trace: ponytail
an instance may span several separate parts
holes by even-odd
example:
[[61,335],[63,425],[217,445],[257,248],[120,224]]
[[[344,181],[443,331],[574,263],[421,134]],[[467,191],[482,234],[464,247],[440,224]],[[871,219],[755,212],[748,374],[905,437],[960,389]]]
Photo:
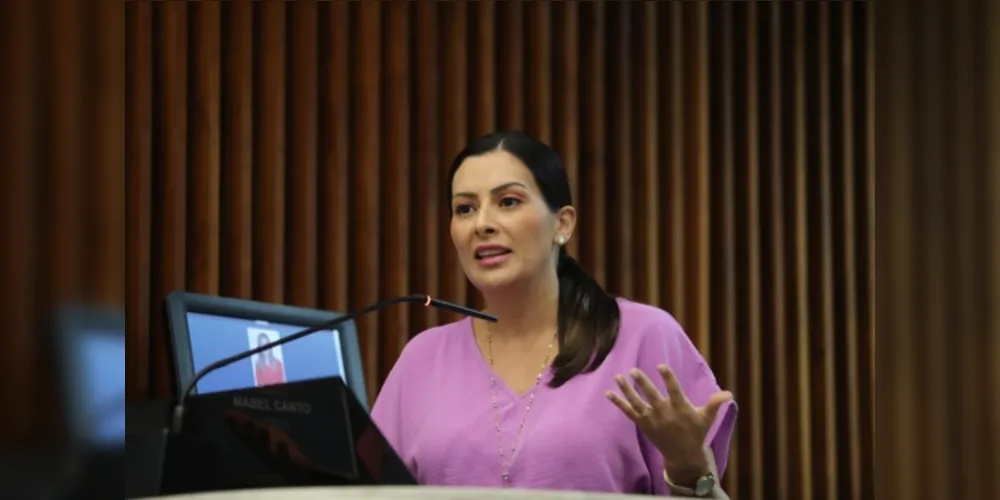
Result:
[[558,326],[559,353],[553,362],[554,375],[549,385],[557,388],[578,374],[591,372],[600,366],[609,353],[617,338],[620,319],[620,312],[616,298],[607,293],[562,246],[559,251],[557,270],[559,285]]

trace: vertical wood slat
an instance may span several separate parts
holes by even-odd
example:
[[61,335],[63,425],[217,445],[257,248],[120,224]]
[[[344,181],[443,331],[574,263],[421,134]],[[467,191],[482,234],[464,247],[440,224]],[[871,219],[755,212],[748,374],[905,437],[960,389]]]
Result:
[[684,163],[694,170],[689,179],[686,213],[687,234],[692,235],[691,251],[685,252],[688,259],[685,280],[688,284],[685,294],[689,297],[686,324],[700,350],[711,364],[711,345],[709,332],[709,286],[710,224],[712,213],[709,193],[710,161],[708,112],[709,108],[708,88],[709,84],[708,43],[709,39],[708,20],[708,3],[699,3],[686,11],[691,17],[685,20],[686,28],[691,27],[687,57],[689,66],[685,72],[691,74],[691,79],[686,81],[691,93],[686,121],[691,130],[685,150],[688,155]]
[[[158,30],[153,31],[160,39],[154,40],[159,61],[154,60],[155,86],[158,95],[154,95],[156,125],[154,140],[154,158],[160,161],[153,164],[158,177],[153,181],[156,187],[153,208],[152,234],[159,235],[158,244],[152,246],[153,263],[158,275],[153,279],[153,289],[151,311],[158,311],[165,296],[172,291],[186,288],[187,194],[187,87],[172,82],[187,82],[187,66],[185,58],[187,50],[187,4],[174,2],[153,4],[158,13]],[[152,357],[156,365],[156,392],[161,393],[167,392],[169,387],[168,370],[165,357]],[[159,350],[167,345],[163,323],[155,320],[160,314],[151,313],[152,340],[154,349]]]
[[48,271],[43,279],[46,295],[52,299],[71,299],[78,295],[86,278],[80,263],[85,253],[84,233],[82,212],[85,196],[77,187],[86,182],[81,161],[89,144],[82,137],[84,108],[82,89],[84,83],[82,53],[83,28],[78,21],[83,8],[71,2],[62,2],[52,6],[65,13],[55,21],[47,35],[47,42],[42,71],[44,76],[41,82],[53,96],[46,109],[48,115],[44,127],[55,137],[65,137],[59,148],[42,148],[49,167],[43,181],[52,203],[43,214],[48,218],[42,222],[43,227],[63,229],[59,245],[54,245],[55,235],[52,231],[43,231],[43,241],[51,243],[41,247],[49,264]]
[[[129,68],[130,98],[157,104],[144,119],[142,104],[131,109],[129,132],[142,138],[142,119],[157,123],[146,161],[141,143],[130,146],[129,166],[150,162],[149,179],[128,179],[138,190],[129,196],[130,226],[148,231],[128,240],[150,259],[153,275],[129,286],[147,290],[142,321],[130,320],[130,339],[142,339],[136,329],[147,324],[156,336],[144,349],[160,364],[153,388],[138,387],[138,395],[165,392],[158,307],[164,293],[177,287],[338,310],[357,308],[384,296],[419,291],[470,304],[477,297],[462,273],[449,238],[449,205],[443,197],[449,160],[473,137],[500,128],[521,128],[552,141],[568,167],[580,218],[569,249],[614,293],[649,301],[673,313],[709,360],[724,387],[736,388],[742,416],[725,484],[739,498],[865,497],[869,471],[858,466],[872,450],[858,441],[870,427],[869,365],[863,365],[871,330],[862,288],[871,263],[849,250],[871,241],[854,222],[872,214],[862,168],[845,172],[869,142],[852,141],[871,95],[853,81],[871,72],[868,61],[837,68],[832,43],[853,54],[851,15],[816,16],[795,5],[672,4],[401,2],[364,3],[225,4],[218,8],[218,34],[206,31],[204,6],[183,7],[174,40],[193,45],[180,51],[167,45],[169,6],[143,2],[160,28],[148,33],[158,52],[146,65],[155,73],[155,90],[143,97],[141,63]],[[373,396],[408,337],[458,316],[422,308],[399,309],[359,321],[369,393]],[[165,246],[151,247],[151,236],[163,231]],[[192,71],[192,94],[185,93],[186,70]],[[142,209],[143,182],[153,199]],[[805,53],[807,32],[818,52]],[[130,268],[140,267],[141,257],[129,255]],[[812,134],[811,122],[829,127]]]
[[[854,124],[854,102],[853,81],[856,63],[853,56],[852,29],[852,5],[845,5],[841,17],[841,24],[831,28],[839,30],[843,68],[841,83],[842,121],[842,165],[831,167],[841,172],[842,210],[843,225],[838,240],[842,242],[844,250],[844,281],[843,286],[845,297],[843,316],[846,358],[844,369],[848,394],[858,394],[861,388],[858,373],[860,369],[859,337],[862,327],[858,316],[857,273],[858,264],[855,249],[857,244],[855,218],[857,203],[853,162],[855,157]],[[846,403],[847,413],[848,458],[850,477],[850,498],[861,498],[864,487],[861,482],[863,462],[861,441],[862,409],[857,398],[851,398]],[[837,60],[830,63],[837,64]]]
[[[792,235],[795,252],[793,306],[794,324],[797,334],[795,341],[796,351],[791,352],[798,376],[795,385],[798,434],[795,438],[798,446],[794,452],[800,456],[814,457],[811,439],[812,431],[810,407],[810,398],[811,366],[809,348],[810,344],[808,259],[809,251],[807,234],[808,228],[805,208],[807,204],[806,177],[807,173],[806,126],[806,117],[805,58],[805,4],[794,4],[793,26],[795,41],[793,68],[795,79],[793,92],[794,118],[793,125],[795,141],[792,176],[793,202],[794,211]],[[799,495],[804,498],[814,495],[814,462],[799,472],[801,479]]]
[[[993,258],[988,266],[993,271],[988,280],[993,284],[987,292],[994,302],[1000,300],[1000,167],[1000,141],[992,141],[985,153],[987,164],[995,166],[987,177],[987,197],[991,202],[989,207],[991,215],[988,219],[988,234],[993,235],[989,240]],[[992,441],[987,443],[987,447],[994,450],[990,464],[993,468],[1000,467],[1000,426],[1000,368],[1000,363],[995,362],[1000,356],[1000,308],[992,308],[992,314],[986,317],[987,332],[992,331],[992,350],[988,351],[987,359],[993,360],[991,373],[987,375],[988,380],[992,380],[992,405],[988,405],[987,411],[992,417]],[[994,137],[1000,133],[1000,96],[992,93],[986,106],[988,112],[987,129]],[[996,61],[1000,59],[1000,30],[989,29],[986,36],[988,60]],[[985,88],[994,89],[1000,86],[1000,65],[992,64],[987,75]],[[986,26],[995,26],[1000,19],[1000,6],[994,3],[988,8]],[[1000,495],[1000,474],[993,474],[992,478],[991,491],[993,495]]]
[[[383,232],[380,242],[398,241],[403,244],[386,245],[383,274],[383,287],[378,293],[382,296],[398,296],[410,293],[410,283],[406,271],[409,265],[410,225],[408,218],[410,207],[409,195],[412,169],[409,164],[411,153],[409,136],[411,100],[410,93],[410,34],[409,27],[410,7],[408,3],[395,2],[387,5],[386,21],[387,45],[385,49],[385,112],[386,122],[383,126],[386,136],[384,166],[379,177],[394,179],[384,187],[385,210]],[[380,337],[386,342],[379,350],[381,354],[380,371],[394,362],[410,335],[409,312],[401,308],[393,308],[385,313],[385,334]]]
[[124,192],[116,190],[105,195],[104,186],[125,186],[125,163],[121,140],[125,133],[124,87],[125,83],[125,49],[119,42],[125,37],[125,19],[119,9],[120,3],[110,0],[102,0],[91,4],[96,10],[95,18],[107,20],[102,29],[91,32],[97,46],[102,48],[96,66],[97,74],[93,81],[98,91],[95,101],[94,114],[97,122],[103,125],[95,129],[93,164],[98,172],[90,190],[96,198],[97,211],[91,217],[107,224],[99,224],[94,232],[96,253],[94,257],[95,263],[92,279],[97,300],[106,304],[121,304],[125,299],[125,236],[122,230],[126,220]]
[[758,3],[750,3],[745,21],[746,39],[746,126],[745,149],[741,154],[745,154],[745,205],[739,209],[746,214],[740,225],[745,227],[744,234],[746,255],[739,257],[745,261],[745,285],[738,291],[745,308],[744,326],[736,335],[748,337],[749,348],[746,355],[733,354],[743,365],[734,376],[749,378],[749,396],[743,414],[749,417],[749,435],[743,438],[750,440],[747,457],[750,478],[749,497],[754,498],[764,498],[769,482],[762,479],[769,476],[765,472],[765,428],[767,421],[763,416],[766,403],[764,397],[766,391],[762,374],[765,369],[762,350],[763,338],[761,322],[761,313],[764,303],[760,272],[762,262],[760,237],[762,216],[759,197],[760,167],[759,135],[760,119],[758,101],[759,68],[757,63],[758,41]]
[[553,144],[553,105],[552,101],[553,57],[552,2],[527,2],[527,13],[531,24],[526,29],[527,48],[526,57],[529,62],[529,75],[526,82],[529,88],[527,125],[525,129],[547,144]]
[[254,5],[256,21],[260,27],[258,43],[259,64],[255,66],[259,92],[254,93],[254,139],[254,171],[253,198],[255,294],[265,301],[285,303],[284,271],[286,215],[285,196],[286,176],[286,84],[286,22],[287,10],[292,5],[281,2],[264,2]]
[[322,32],[326,34],[321,69],[322,115],[321,120],[323,135],[321,154],[323,158],[320,178],[321,194],[317,205],[320,212],[322,237],[320,250],[321,286],[322,306],[328,310],[347,311],[350,306],[351,280],[348,248],[353,236],[349,222],[352,209],[349,195],[353,190],[350,180],[350,132],[352,128],[350,108],[351,82],[345,75],[350,74],[350,47],[353,34],[348,2],[331,2],[325,5],[327,17],[320,18]]
[[680,2],[670,3],[668,18],[670,38],[666,77],[669,81],[670,96],[669,101],[670,111],[667,129],[669,133],[668,143],[670,152],[666,193],[667,203],[668,231],[664,231],[663,246],[668,253],[669,271],[661,277],[669,288],[669,298],[666,302],[682,324],[689,326],[685,273],[687,260],[686,245],[677,243],[685,240],[687,234],[685,222],[687,216],[686,209],[688,188],[686,180],[690,169],[685,167],[688,153],[685,130],[686,116],[686,89],[685,64],[686,26],[684,13],[685,9]]
[[195,61],[192,65],[193,95],[189,97],[193,101],[194,113],[188,122],[192,123],[191,196],[189,222],[192,230],[189,244],[191,261],[187,268],[187,281],[191,290],[214,295],[219,294],[220,224],[220,109],[221,77],[219,69],[221,54],[220,30],[222,5],[218,2],[191,5],[194,16],[192,46]]
[[642,190],[641,202],[637,210],[643,223],[639,225],[636,245],[644,271],[640,277],[643,287],[640,293],[644,301],[657,304],[662,304],[660,291],[661,265],[664,256],[660,249],[661,213],[660,195],[662,187],[660,177],[662,168],[659,144],[660,97],[658,93],[660,72],[657,50],[660,46],[657,28],[659,20],[656,3],[643,3],[639,19],[642,23],[640,46],[643,48],[642,79],[637,83],[645,105],[639,108],[642,127],[640,145],[640,174]]
[[[917,484],[905,480],[910,464],[915,456],[914,450],[909,448],[905,435],[908,421],[902,421],[901,425],[885,426],[885,422],[898,421],[905,394],[913,390],[911,384],[900,384],[899,390],[895,390],[900,377],[894,376],[889,379],[883,379],[874,385],[876,397],[885,398],[885,408],[881,410],[876,432],[883,432],[885,437],[879,443],[895,451],[905,451],[899,457],[895,466],[883,472],[886,476],[886,483],[875,483],[875,494],[880,498],[888,495],[915,496]],[[883,276],[898,292],[889,297],[877,294],[875,307],[890,312],[899,310],[910,290],[899,278],[908,274],[905,269],[908,255],[901,255],[885,261],[886,253],[880,252],[877,258],[886,263]],[[884,215],[878,219],[880,233],[885,235],[888,241],[898,241],[902,233],[909,229],[907,220],[900,217],[908,207],[900,195],[908,190],[889,191],[879,207]],[[881,173],[880,182],[887,180],[895,183],[908,169],[899,167],[912,159],[900,135],[886,135],[884,145],[880,149],[899,159],[896,164],[889,163]],[[892,74],[905,77],[908,60],[900,57],[898,46],[902,31],[908,27],[908,23],[903,23],[888,35],[889,41],[883,48],[884,52],[893,56]],[[904,343],[899,346],[903,352],[902,356],[894,357],[882,350],[877,350],[877,359],[873,360],[886,373],[898,374],[901,370],[901,359],[912,359],[912,353],[907,351],[911,343]],[[881,314],[876,319],[874,328],[883,333],[894,343],[898,340],[898,330],[913,325],[901,324],[897,315]],[[885,106],[894,112],[897,120],[910,109],[906,102],[909,86],[885,96]],[[883,224],[886,219],[901,222],[898,224]],[[892,487],[902,483],[901,491]]]
[[525,63],[526,56],[525,33],[525,1],[512,1],[510,2],[499,2],[496,7],[498,16],[505,27],[504,32],[511,35],[504,38],[504,43],[498,44],[502,83],[499,87],[499,100],[501,104],[498,111],[500,129],[525,129],[526,96]]
[[[85,28],[85,39],[81,45],[94,52],[92,73],[85,72],[84,88],[95,89],[92,101],[83,108],[91,114],[90,123],[101,124],[83,131],[83,137],[91,141],[89,154],[82,162],[93,178],[85,183],[91,210],[83,206],[87,256],[90,272],[86,274],[89,285],[83,288],[85,294],[104,306],[121,306],[126,299],[126,235],[124,229],[126,225],[126,174],[124,145],[126,105],[124,101],[126,53],[124,45],[126,19],[118,1],[100,0],[83,6],[90,10],[90,18],[99,22],[81,22],[86,16],[78,20]],[[57,426],[67,421],[57,398],[44,398],[37,407],[36,428]],[[51,387],[64,390],[56,370],[49,369],[33,384],[28,384],[35,392]],[[129,390],[125,366],[128,346],[123,344],[118,392],[118,398]],[[47,442],[51,443],[65,436],[60,432],[48,432]],[[47,365],[50,351],[44,348],[40,350],[43,366]],[[30,119],[21,125],[32,124]]]
[[630,3],[614,2],[608,5],[608,50],[610,57],[608,61],[608,92],[612,97],[608,99],[609,111],[608,121],[611,126],[605,132],[611,142],[608,159],[614,167],[605,171],[604,180],[608,203],[616,208],[609,218],[609,235],[614,244],[608,246],[609,273],[606,284],[626,297],[634,297],[632,276],[627,270],[632,260],[632,195],[634,188],[631,184],[632,159],[631,154],[632,131],[630,99],[633,89],[631,84]]
[[818,294],[820,303],[817,307],[819,317],[822,373],[817,398],[819,405],[813,411],[813,415],[819,415],[820,429],[815,440],[821,443],[824,469],[817,475],[822,475],[819,490],[833,497],[838,497],[836,435],[837,403],[835,393],[834,336],[833,299],[832,266],[831,189],[829,91],[829,48],[828,3],[819,3],[815,20],[818,24],[818,101],[817,108],[819,116],[814,119],[818,122],[818,143],[814,146],[819,149],[818,208],[820,221],[818,286],[813,285],[812,290],[822,290],[827,292]]
[[585,86],[583,108],[586,112],[584,123],[587,128],[585,132],[584,161],[581,165],[581,171],[586,178],[581,181],[582,189],[580,216],[590,221],[587,238],[581,241],[581,256],[595,280],[601,283],[606,283],[608,272],[606,258],[607,224],[601,215],[606,209],[606,200],[604,172],[609,156],[606,151],[605,124],[606,119],[604,74],[606,66],[606,51],[603,41],[606,35],[603,21],[607,7],[604,0],[596,0],[582,7],[581,21],[584,26],[580,31],[589,35],[584,38],[582,54],[590,70],[584,77]]
[[[947,289],[949,282],[944,262],[946,255],[953,243],[943,239],[954,205],[947,188],[951,175],[945,176],[943,169],[933,169],[926,172],[914,185],[915,195],[931,202],[917,204],[912,207],[924,231],[935,237],[915,251],[915,268],[910,272],[922,274],[919,284],[935,291],[917,296],[914,304],[919,308],[915,315],[922,327],[935,331],[946,331],[950,325],[950,314],[940,303],[953,304],[942,292]],[[928,449],[939,450],[943,463],[937,466],[931,456],[922,453],[915,464],[928,482],[926,490],[929,495],[941,496],[949,493],[948,479],[957,472],[948,442],[952,439],[948,423],[953,408],[943,404],[942,396],[953,389],[951,378],[930,372],[923,367],[935,364],[947,370],[951,360],[952,339],[934,334],[914,348],[918,351],[918,361],[912,381],[922,388],[908,404],[917,417],[917,426],[928,431],[927,444]],[[914,67],[914,76],[926,82],[911,96],[925,102],[925,114],[930,121],[916,132],[922,136],[928,136],[931,123],[945,125],[941,129],[941,134],[948,134],[952,125],[950,107],[940,99],[931,99],[930,96],[943,95],[949,91],[947,79],[935,77],[947,58],[946,48],[930,41],[942,39],[944,28],[943,23],[929,23],[922,21],[916,27],[928,35],[920,47],[923,56]],[[943,165],[949,154],[942,141],[925,141],[917,147],[918,154],[934,164]],[[925,6],[923,12],[944,16],[952,9],[941,9]]]
[[[476,46],[475,67],[470,69],[475,72],[474,78],[479,84],[474,87],[476,101],[473,122],[476,137],[488,134],[496,130],[497,126],[497,87],[496,82],[498,71],[497,57],[498,53],[498,36],[496,30],[497,2],[482,2],[471,4],[476,15],[475,20],[475,28],[473,38]],[[502,68],[502,73],[506,75],[506,68]]]
[[[888,479],[885,484],[876,483],[876,496],[881,497],[888,495],[913,498],[923,488],[909,478],[919,477],[916,462],[921,455],[918,446],[908,438],[917,434],[913,419],[903,418],[912,410],[909,404],[917,399],[918,388],[912,382],[917,371],[917,354],[914,342],[905,342],[897,332],[912,332],[916,324],[910,315],[901,315],[897,313],[914,303],[913,259],[910,253],[889,257],[887,253],[879,253],[879,259],[886,263],[888,279],[895,292],[888,303],[877,304],[879,310],[897,311],[896,315],[882,315],[875,328],[887,335],[900,351],[898,356],[890,356],[888,352],[880,349],[877,364],[894,376],[880,383],[879,396],[886,398],[884,416],[880,413],[879,422],[899,422],[878,430],[886,432],[889,449],[895,450],[896,465],[887,471]],[[897,222],[879,228],[879,233],[886,235],[887,241],[914,241],[913,219],[904,215],[914,206],[910,190],[893,190],[888,192],[883,205],[886,212],[885,218]],[[886,136],[886,144],[878,150],[892,155],[896,162],[888,162],[880,182],[888,179],[890,185],[913,185],[913,178],[910,166],[915,161],[906,139],[900,133]],[[893,75],[899,79],[911,79],[913,75],[913,61],[899,45],[908,37],[916,37],[912,23],[900,23],[895,30],[889,33],[894,60]],[[894,92],[886,95],[886,106],[897,120],[908,123],[912,120],[910,104],[913,100],[911,86],[898,85]]]
[[[0,230],[8,242],[0,267],[6,282],[6,289],[15,291],[7,296],[0,307],[10,332],[29,331],[35,326],[29,300],[37,291],[40,238],[42,218],[35,207],[39,206],[39,184],[45,185],[43,178],[28,167],[37,164],[41,151],[36,142],[40,139],[34,131],[40,122],[37,111],[41,95],[37,88],[40,81],[39,68],[31,63],[39,58],[37,44],[31,42],[41,12],[31,4],[12,2],[0,5],[0,64],[9,69],[0,81],[0,116],[14,117],[18,124],[5,128],[0,141],[0,159],[6,163],[0,173]],[[7,450],[23,444],[32,431],[33,413],[44,408],[44,402],[31,400],[31,393],[39,389],[25,382],[25,374],[35,366],[38,352],[34,344],[23,340],[26,335],[11,335],[0,337],[0,347],[9,359],[0,368],[0,376],[19,383],[4,384],[0,391],[0,397],[12,402],[11,411],[6,414],[0,434],[0,442],[9,444]]]
[[155,352],[150,336],[151,313],[156,307],[152,306],[150,285],[151,267],[152,172],[153,124],[153,39],[152,35],[153,7],[149,2],[137,2],[128,5],[128,32],[131,49],[126,67],[127,76],[128,110],[126,127],[127,163],[125,202],[127,208],[126,233],[126,327],[129,334],[126,346],[127,351],[126,396],[129,401],[140,399],[142,394],[150,394],[150,353]]
[[289,56],[288,107],[288,154],[286,195],[287,199],[287,233],[296,236],[288,239],[286,287],[288,304],[316,308],[318,296],[318,263],[320,256],[318,249],[318,181],[317,151],[318,143],[318,77],[317,73],[319,13],[318,0],[306,0],[288,4]]
[[[362,2],[351,6],[357,9],[356,35],[359,52],[354,59],[352,95],[356,97],[353,121],[355,150],[351,158],[352,190],[356,196],[353,201],[351,230],[347,235],[359,250],[351,253],[353,273],[352,282],[354,288],[350,304],[352,310],[377,301],[379,297],[379,262],[383,254],[383,248],[380,244],[380,228],[383,216],[379,180],[382,163],[380,138],[381,118],[381,98],[382,2]],[[368,394],[375,393],[379,359],[379,316],[367,315],[356,321],[359,334]]]
[[[997,304],[989,299],[988,284],[981,279],[983,262],[992,267],[983,251],[989,251],[989,241],[981,238],[983,228],[989,225],[988,180],[978,175],[982,170],[977,167],[985,162],[987,153],[977,146],[982,133],[989,130],[987,117],[979,111],[989,87],[980,87],[982,78],[975,55],[983,40],[977,29],[965,29],[976,24],[975,7],[967,2],[954,5],[951,23],[955,38],[954,53],[945,64],[957,81],[976,82],[960,88],[952,87],[950,91],[958,94],[952,106],[955,168],[950,171],[955,186],[967,186],[957,197],[954,217],[957,234],[950,244],[955,248],[948,259],[958,262],[949,277],[959,282],[953,293],[958,296],[950,307],[948,325],[959,332],[983,332],[989,330],[981,312],[985,304]],[[979,432],[953,433],[955,458],[952,471],[960,471],[985,466],[983,470],[997,470],[997,461],[979,452],[997,430],[989,420],[989,411],[981,409],[980,394],[997,394],[990,380],[982,381],[982,374],[989,372],[990,358],[977,335],[966,334],[954,338],[952,347],[960,361],[952,370],[955,376],[950,397],[953,402],[951,428],[975,429]],[[960,494],[969,497],[990,497],[990,479],[974,478],[961,484]]]
[[784,182],[785,158],[783,146],[785,130],[784,118],[786,105],[782,98],[785,92],[782,76],[785,70],[785,62],[782,58],[782,32],[784,28],[782,10],[772,6],[770,19],[771,27],[769,37],[771,66],[770,71],[771,141],[769,145],[771,160],[768,170],[770,178],[770,211],[772,275],[767,278],[773,286],[770,296],[771,332],[769,346],[771,350],[774,369],[772,413],[775,417],[775,453],[771,456],[776,456],[778,497],[782,500],[798,498],[792,484],[795,462],[790,452],[792,439],[790,435],[792,414],[789,393],[791,368],[787,362],[788,330],[788,303],[786,265],[786,231],[784,220],[786,191]]
[[224,48],[224,118],[226,125],[224,134],[223,185],[224,198],[221,248],[225,255],[220,277],[224,278],[219,289],[228,297],[252,298],[254,282],[254,220],[253,170],[254,162],[254,79],[255,57],[253,52],[254,16],[253,3],[235,2],[222,7],[227,10],[222,28]]
[[[856,156],[861,160],[855,168],[859,174],[857,188],[864,193],[858,196],[860,212],[869,216],[855,218],[862,227],[856,235],[864,240],[864,244],[858,245],[860,283],[856,291],[859,295],[864,294],[864,307],[859,307],[859,315],[868,320],[859,328],[865,335],[862,352],[868,352],[867,362],[859,363],[861,367],[859,375],[868,382],[859,394],[860,405],[865,408],[862,431],[862,436],[866,437],[862,443],[866,450],[863,460],[863,470],[870,471],[874,469],[875,406],[872,402],[876,399],[877,386],[874,382],[876,357],[875,337],[872,333],[877,327],[873,314],[875,306],[874,292],[875,224],[874,181],[875,150],[874,143],[875,62],[874,37],[875,32],[872,8],[854,6],[851,12],[858,12],[855,25],[860,27],[852,32],[852,38],[863,38],[856,53],[862,55],[864,70],[856,80],[859,90],[856,96],[855,106],[862,110],[861,117],[854,123],[860,125],[856,137],[859,143],[857,150],[864,151]],[[875,486],[875,476],[869,472],[863,478],[866,494],[880,493]]]

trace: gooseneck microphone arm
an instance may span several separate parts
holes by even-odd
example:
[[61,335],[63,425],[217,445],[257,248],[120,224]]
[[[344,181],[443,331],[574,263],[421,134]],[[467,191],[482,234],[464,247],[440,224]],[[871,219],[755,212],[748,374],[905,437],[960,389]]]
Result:
[[340,324],[398,303],[421,303],[425,306],[432,306],[470,316],[476,317],[491,322],[496,322],[497,318],[474,309],[434,298],[423,294],[414,294],[382,300],[359,310],[342,315],[320,324],[297,332],[272,342],[219,360],[210,364],[196,373],[192,379],[183,387],[174,410],[172,421],[172,432],[180,432],[182,427],[185,409],[184,405],[187,398],[200,380],[210,373],[234,363],[283,344],[288,343],[316,332],[329,330]]

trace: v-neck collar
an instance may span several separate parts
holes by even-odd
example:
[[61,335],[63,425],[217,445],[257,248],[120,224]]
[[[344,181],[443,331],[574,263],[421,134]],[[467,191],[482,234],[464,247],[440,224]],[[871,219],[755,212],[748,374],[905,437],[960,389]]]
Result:
[[518,401],[526,398],[534,391],[539,391],[551,381],[552,372],[551,363],[545,370],[540,381],[522,394],[518,393],[510,387],[506,381],[498,375],[485,357],[478,344],[475,331],[473,318],[469,317],[464,322],[465,326],[464,330],[465,344],[469,351],[468,355],[474,357],[477,363],[487,377],[492,377],[495,379],[497,388],[509,397]]

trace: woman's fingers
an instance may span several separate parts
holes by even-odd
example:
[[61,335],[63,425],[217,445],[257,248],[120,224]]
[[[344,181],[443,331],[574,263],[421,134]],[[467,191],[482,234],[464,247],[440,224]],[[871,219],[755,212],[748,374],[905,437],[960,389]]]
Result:
[[650,406],[643,400],[624,376],[618,375],[616,378],[618,385],[627,402],[631,405],[633,409],[638,415],[643,416],[648,413]]
[[633,369],[631,372],[632,377],[634,378],[646,401],[648,401],[651,406],[655,406],[663,400],[663,395],[644,372],[638,369]]
[[666,364],[660,364],[658,368],[667,390],[667,392],[672,404],[676,407],[691,406],[691,404],[672,371]]
[[608,391],[606,395],[610,401],[614,404],[627,416],[636,423],[641,418],[632,405],[628,402],[620,395],[612,391]]

